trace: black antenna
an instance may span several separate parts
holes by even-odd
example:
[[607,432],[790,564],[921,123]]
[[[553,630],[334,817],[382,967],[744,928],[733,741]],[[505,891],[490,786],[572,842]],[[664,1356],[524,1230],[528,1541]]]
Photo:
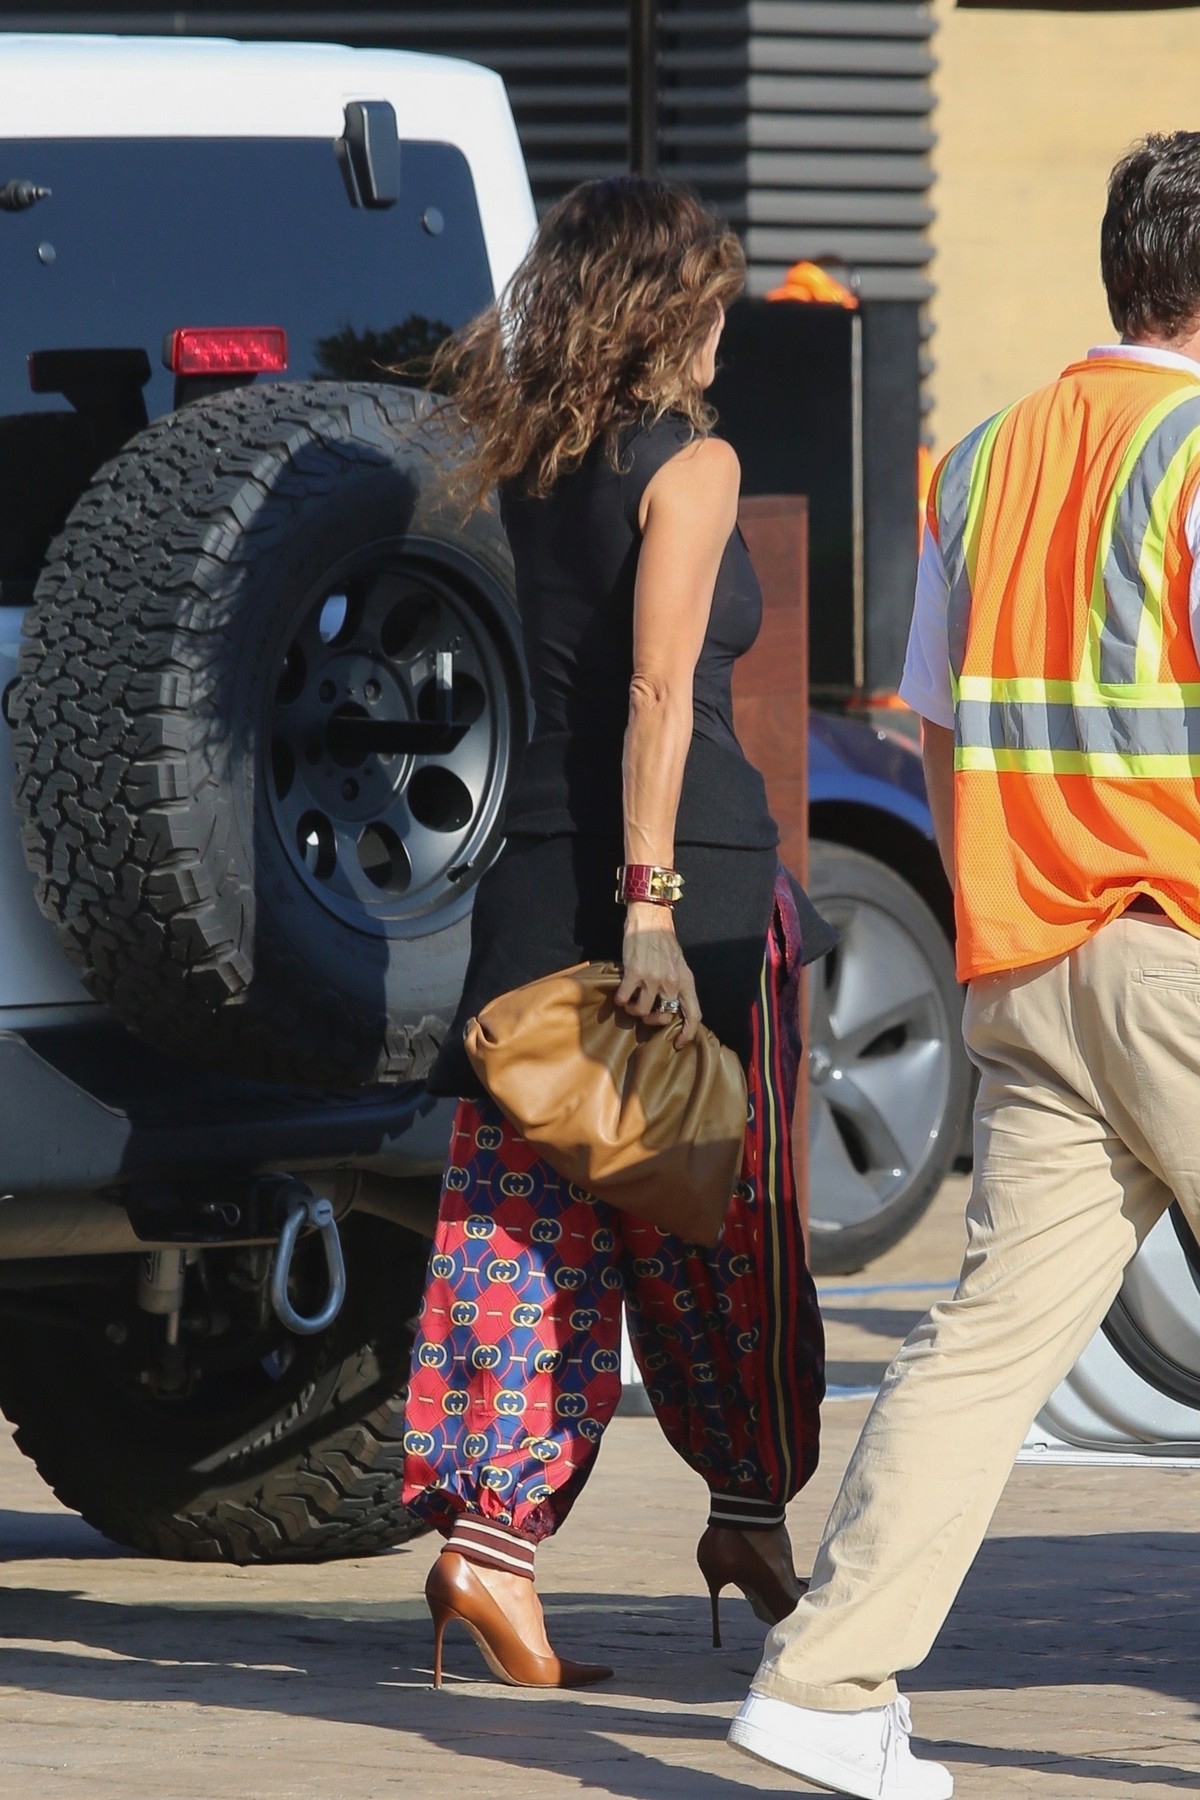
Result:
[[629,53],[629,164],[631,173],[652,176],[658,172],[657,68],[658,0],[630,0]]

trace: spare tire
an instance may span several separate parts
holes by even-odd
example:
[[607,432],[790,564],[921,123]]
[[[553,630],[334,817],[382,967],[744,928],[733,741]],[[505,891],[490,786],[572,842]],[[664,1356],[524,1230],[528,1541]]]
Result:
[[248,1077],[346,1087],[420,1078],[430,1065],[462,987],[473,885],[496,851],[513,754],[527,735],[526,695],[508,549],[494,514],[461,519],[445,499],[448,444],[426,397],[404,388],[299,382],[244,389],[189,406],[140,433],[94,478],[52,548],[34,596],[12,709],[24,847],[46,912],[91,991],[134,1030],[165,1049]]

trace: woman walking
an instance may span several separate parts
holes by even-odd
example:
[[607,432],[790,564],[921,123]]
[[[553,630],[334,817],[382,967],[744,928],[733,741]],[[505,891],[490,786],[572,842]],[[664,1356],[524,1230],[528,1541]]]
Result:
[[[705,403],[727,305],[743,285],[742,248],[691,196],[664,183],[625,177],[581,185],[548,213],[503,302],[477,319],[442,356],[455,418],[473,434],[464,470],[472,505],[497,486],[512,553],[537,722],[507,806],[505,849],[479,884],[464,997],[429,1087],[460,1097],[414,1358],[408,1412],[405,1500],[448,1537],[426,1586],[436,1628],[435,1679],[440,1681],[442,1630],[455,1617],[468,1626],[496,1675],[524,1685],[580,1685],[612,1671],[558,1660],[548,1641],[533,1581],[536,1545],[559,1528],[582,1488],[618,1395],[621,1300],[649,1397],[666,1437],[709,1487],[709,1521],[697,1554],[714,1606],[724,1585],[737,1584],[768,1623],[787,1615],[799,1596],[783,1509],[816,1468],[824,1345],[796,1207],[789,1134],[799,1059],[797,989],[800,962],[825,952],[834,936],[780,870],[762,779],[745,759],[732,729],[731,668],[757,637],[762,601],[736,521],[739,469],[730,446],[707,435],[712,415]],[[483,1091],[462,1048],[465,1023],[501,992],[590,959],[622,966],[618,1003],[655,1027],[683,1014],[682,1043],[704,1023],[737,1052],[747,1073],[749,1112],[741,1179],[718,1248],[704,1252],[591,1198],[538,1157]]]

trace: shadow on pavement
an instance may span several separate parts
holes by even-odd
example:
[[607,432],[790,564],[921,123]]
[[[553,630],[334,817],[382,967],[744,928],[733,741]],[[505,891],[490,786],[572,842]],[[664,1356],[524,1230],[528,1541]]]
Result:
[[882,1382],[888,1365],[884,1362],[856,1361],[842,1361],[827,1359],[825,1365],[825,1377],[829,1388],[847,1387],[858,1389],[877,1389]]
[[0,1508],[0,1564],[46,1558],[70,1560],[99,1560],[123,1557],[128,1553],[107,1540],[76,1514],[44,1511],[22,1511]]
[[[825,1366],[826,1379],[831,1387],[878,1387],[896,1350],[924,1315],[923,1310],[915,1309],[903,1311],[846,1304],[840,1305],[822,1300],[822,1313],[827,1329],[839,1325],[850,1326],[868,1336],[885,1339],[886,1351],[877,1358],[840,1359],[831,1352]],[[840,1335],[830,1330],[830,1340],[835,1345],[846,1343]]]
[[953,1769],[957,1763],[972,1768],[1010,1768],[1017,1774],[1067,1775],[1081,1780],[1123,1784],[1129,1789],[1151,1785],[1160,1789],[1175,1787],[1195,1793],[1197,1786],[1197,1771],[1165,1762],[1143,1763],[1110,1757],[1103,1758],[1048,1754],[1041,1750],[1007,1749],[941,1739],[928,1750]]
[[[497,1766],[561,1775],[628,1800],[732,1800],[748,1793],[731,1752],[729,1777],[686,1766],[679,1740],[723,1744],[728,1718],[699,1709],[721,1703],[731,1713],[757,1660],[760,1637],[754,1628],[728,1634],[746,1647],[732,1658],[706,1649],[707,1604],[699,1598],[602,1597],[563,1595],[547,1597],[552,1631],[563,1654],[605,1656],[619,1667],[616,1681],[580,1694],[512,1692],[490,1684],[473,1644],[454,1628],[447,1639],[447,1688],[435,1693],[430,1684],[431,1626],[412,1601],[380,1605],[378,1619],[348,1621],[326,1616],[327,1603],[285,1602],[278,1607],[116,1603],[37,1588],[1,1587],[0,1592],[0,1687],[64,1698],[161,1707],[176,1703],[401,1731],[478,1765],[494,1782]],[[776,1789],[758,1784],[755,1792],[795,1792],[794,1784]],[[483,1792],[460,1773],[463,1794]]]
[[[281,1599],[280,1604],[188,1603],[184,1575],[178,1603],[120,1603],[34,1587],[0,1587],[0,1681],[12,1689],[112,1702],[196,1705],[405,1731],[463,1757],[562,1774],[632,1800],[722,1800],[747,1791],[732,1758],[728,1777],[681,1765],[680,1740],[717,1743],[757,1661],[760,1636],[746,1608],[726,1601],[726,1652],[708,1650],[704,1596],[547,1594],[552,1633],[563,1654],[613,1661],[616,1681],[581,1694],[514,1694],[485,1684],[477,1654],[461,1632],[447,1640],[451,1686],[440,1694],[428,1688],[432,1632],[415,1599],[380,1600],[377,1617],[340,1619],[336,1601]],[[1189,1534],[1149,1533],[997,1540],[987,1543],[933,1656],[903,1684],[911,1691],[1070,1688],[1086,1709],[1088,1687],[1122,1686],[1194,1702],[1194,1622],[1200,1611],[1200,1576]],[[1059,1772],[1091,1783],[1096,1794],[1153,1783],[1195,1792],[1196,1768],[1055,1752],[1053,1742],[1039,1741],[1039,1719],[1052,1717],[1030,1706],[1028,1748],[1004,1749],[963,1742],[938,1744],[937,1753],[958,1764]],[[35,1520],[15,1554],[107,1555],[103,1539],[85,1548],[77,1522],[52,1515],[0,1515],[0,1529]],[[386,1588],[387,1559],[380,1559],[380,1588]]]
[[[1196,1791],[1196,1767],[1054,1753],[1054,1727],[1096,1723],[1095,1704],[1087,1690],[1122,1687],[1192,1703],[1198,1719],[1195,1649],[1200,1602],[1200,1574],[1190,1533],[1151,1532],[994,1539],[986,1541],[933,1652],[924,1665],[903,1680],[907,1692],[1000,1690],[1011,1694],[1053,1687],[1077,1691],[1079,1715],[1052,1719],[1047,1711],[1030,1708],[1028,1751],[942,1742],[937,1753],[951,1762],[1047,1770],[1129,1787],[1153,1783]],[[1052,1736],[1049,1744],[1038,1728],[1044,1720]]]
[[887,1340],[889,1347],[885,1361],[890,1361],[891,1356],[929,1309],[916,1307],[902,1310],[837,1303],[823,1298],[821,1305],[822,1317],[826,1324],[835,1323],[850,1326],[871,1336],[877,1336]]

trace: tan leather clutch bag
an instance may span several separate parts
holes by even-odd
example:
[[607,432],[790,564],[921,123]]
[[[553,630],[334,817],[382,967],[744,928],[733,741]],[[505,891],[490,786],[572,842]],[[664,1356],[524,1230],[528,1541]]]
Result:
[[472,1064],[490,1095],[520,1132],[561,1175],[609,1203],[682,1238],[711,1248],[717,1241],[740,1171],[747,1116],[747,1087],[738,1057],[703,1026],[694,1042],[677,1050],[680,1021],[659,1029],[641,1024],[614,1003],[621,976],[612,964],[590,963],[564,970],[514,990],[489,1003],[466,1026],[465,1045]]

